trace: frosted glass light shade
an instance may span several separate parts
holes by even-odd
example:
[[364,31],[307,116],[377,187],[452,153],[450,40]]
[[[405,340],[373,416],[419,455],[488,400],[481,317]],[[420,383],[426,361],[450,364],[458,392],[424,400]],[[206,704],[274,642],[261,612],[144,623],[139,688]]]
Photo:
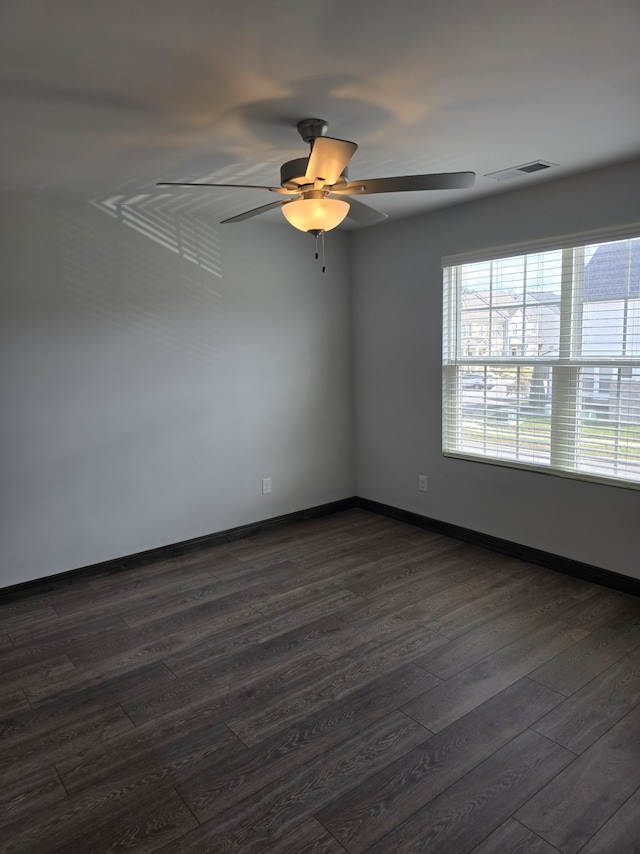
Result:
[[285,204],[282,208],[282,212],[290,224],[301,231],[329,231],[338,226],[345,218],[349,211],[349,203],[339,199],[319,198],[304,198]]

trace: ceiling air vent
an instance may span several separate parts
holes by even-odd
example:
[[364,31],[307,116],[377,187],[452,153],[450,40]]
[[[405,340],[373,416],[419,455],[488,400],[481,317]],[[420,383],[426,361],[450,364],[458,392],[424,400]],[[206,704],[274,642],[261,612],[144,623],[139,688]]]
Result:
[[499,182],[507,181],[534,173],[546,170],[557,165],[557,164],[539,160],[533,162],[487,174],[483,177],[488,177]]

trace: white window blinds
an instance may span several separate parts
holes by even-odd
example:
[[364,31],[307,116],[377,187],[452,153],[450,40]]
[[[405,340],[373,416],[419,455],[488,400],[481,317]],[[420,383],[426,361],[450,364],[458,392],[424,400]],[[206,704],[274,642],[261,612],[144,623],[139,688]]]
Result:
[[557,473],[640,486],[640,236],[585,243],[578,240],[552,248],[466,261],[446,261],[444,270],[443,453],[520,466],[541,468]]

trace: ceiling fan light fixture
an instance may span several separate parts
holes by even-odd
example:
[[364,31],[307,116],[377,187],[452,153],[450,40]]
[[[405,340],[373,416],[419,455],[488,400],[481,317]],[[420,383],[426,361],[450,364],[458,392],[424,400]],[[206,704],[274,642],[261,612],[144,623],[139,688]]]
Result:
[[314,232],[329,231],[341,224],[348,214],[350,207],[348,202],[342,200],[323,197],[321,198],[304,198],[289,202],[283,205],[282,212],[289,223],[295,228],[305,232]]

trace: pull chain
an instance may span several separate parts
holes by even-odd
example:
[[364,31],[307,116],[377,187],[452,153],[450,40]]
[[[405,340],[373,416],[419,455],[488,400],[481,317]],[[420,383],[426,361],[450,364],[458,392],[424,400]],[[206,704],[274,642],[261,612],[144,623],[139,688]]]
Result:
[[322,259],[322,272],[325,273],[326,272],[325,259],[325,232],[322,230],[315,232],[315,259],[318,260],[320,256],[318,249],[318,241],[320,238],[320,248]]

